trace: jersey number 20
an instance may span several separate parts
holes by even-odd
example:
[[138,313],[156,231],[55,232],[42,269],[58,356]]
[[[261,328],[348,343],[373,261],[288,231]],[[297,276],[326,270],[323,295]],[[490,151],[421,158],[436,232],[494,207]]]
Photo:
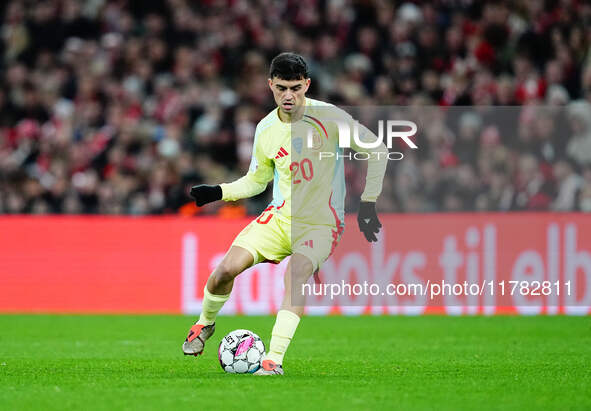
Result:
[[300,173],[304,180],[309,181],[313,178],[314,174],[312,163],[308,158],[305,158],[299,162],[292,162],[290,165],[290,170],[292,174],[292,184],[298,184],[303,181],[298,177],[298,173]]

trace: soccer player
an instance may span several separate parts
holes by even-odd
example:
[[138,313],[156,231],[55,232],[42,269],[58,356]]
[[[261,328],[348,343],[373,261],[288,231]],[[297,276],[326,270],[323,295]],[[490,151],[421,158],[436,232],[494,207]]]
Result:
[[[193,186],[190,192],[198,207],[217,200],[233,201],[254,196],[264,191],[268,183],[273,179],[273,199],[265,211],[242,230],[220,263],[209,277],[205,288],[200,318],[191,328],[182,348],[185,355],[201,355],[205,343],[214,333],[216,316],[229,297],[236,277],[251,266],[263,262],[277,263],[291,255],[284,278],[285,294],[273,328],[269,351],[256,375],[283,375],[283,358],[304,312],[303,296],[296,301],[294,296],[332,253],[344,230],[344,209],[345,187],[343,149],[339,147],[339,133],[338,122],[328,120],[335,117],[352,125],[354,120],[345,112],[330,104],[305,97],[310,84],[307,65],[302,57],[293,53],[281,53],[272,60],[268,83],[278,107],[261,120],[256,127],[251,164],[248,173],[243,177],[229,184]],[[356,151],[369,154],[365,189],[361,197],[358,219],[359,226],[368,241],[376,241],[381,224],[376,213],[375,203],[381,191],[387,162],[387,150],[383,143],[372,149],[361,148],[351,137],[351,147]],[[376,141],[376,137],[365,126],[360,126],[361,141]]]

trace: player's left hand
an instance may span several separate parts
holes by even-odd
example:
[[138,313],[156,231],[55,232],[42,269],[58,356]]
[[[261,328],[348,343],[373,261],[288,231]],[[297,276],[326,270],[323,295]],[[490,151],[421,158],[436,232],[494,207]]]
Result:
[[358,218],[357,218],[360,230],[364,235],[368,242],[377,242],[377,238],[375,234],[377,234],[382,226],[378,218],[375,205],[376,206],[375,202],[361,202],[359,208]]

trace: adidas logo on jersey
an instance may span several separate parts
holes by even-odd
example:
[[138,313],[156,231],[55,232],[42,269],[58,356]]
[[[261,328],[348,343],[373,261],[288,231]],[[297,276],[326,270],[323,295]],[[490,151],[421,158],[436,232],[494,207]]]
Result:
[[278,159],[284,157],[288,155],[288,152],[282,147],[281,147],[276,156],[275,159]]
[[313,240],[307,240],[303,242],[302,245],[305,246],[310,247],[308,248],[313,248]]

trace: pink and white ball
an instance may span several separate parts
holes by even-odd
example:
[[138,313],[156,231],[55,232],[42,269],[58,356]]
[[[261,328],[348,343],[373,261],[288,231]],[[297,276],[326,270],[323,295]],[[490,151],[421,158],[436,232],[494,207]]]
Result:
[[231,373],[243,374],[256,372],[260,366],[265,354],[265,348],[264,344],[258,335],[249,330],[239,329],[228,333],[221,341],[218,350],[218,356],[221,366],[226,372]]

